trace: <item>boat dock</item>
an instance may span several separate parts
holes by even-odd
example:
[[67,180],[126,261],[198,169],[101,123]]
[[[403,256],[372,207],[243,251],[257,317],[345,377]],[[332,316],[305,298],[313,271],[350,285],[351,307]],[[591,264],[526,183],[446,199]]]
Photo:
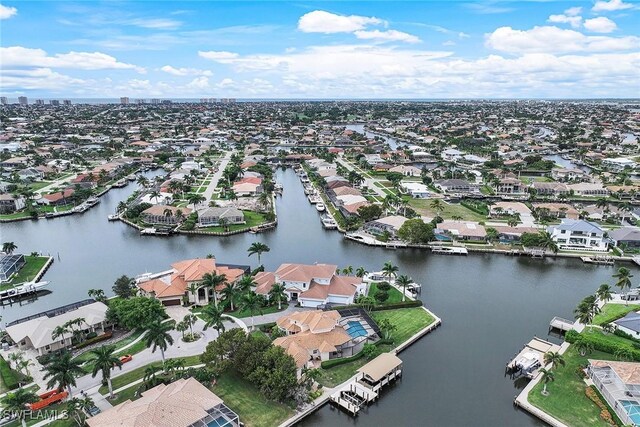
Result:
[[544,354],[548,352],[559,352],[560,346],[539,338],[534,337],[530,342],[526,344],[520,352],[506,365],[505,372],[513,377],[525,376],[529,378],[534,378],[540,367],[544,366]]
[[566,332],[574,328],[574,322],[560,317],[555,316],[552,320],[551,320],[549,328],[549,333],[553,330],[557,330],[562,332]]
[[0,304],[6,301],[15,299],[19,299],[23,297],[36,294],[50,283],[49,281],[42,281],[40,282],[26,282],[11,288],[5,290],[0,292]]
[[467,249],[463,247],[441,246],[431,246],[431,252],[434,253],[438,254],[459,255],[465,255],[469,254]]
[[[593,257],[585,256],[580,257],[580,258],[583,262],[584,263],[592,264],[605,265],[613,265],[615,260],[611,257],[607,256],[598,255]],[[634,260],[635,262],[635,257]]]
[[340,407],[348,411],[351,415],[356,416],[363,407],[378,398],[382,387],[401,377],[402,375],[402,360],[392,353],[383,353],[360,368],[356,376],[339,390],[332,394],[330,400]]

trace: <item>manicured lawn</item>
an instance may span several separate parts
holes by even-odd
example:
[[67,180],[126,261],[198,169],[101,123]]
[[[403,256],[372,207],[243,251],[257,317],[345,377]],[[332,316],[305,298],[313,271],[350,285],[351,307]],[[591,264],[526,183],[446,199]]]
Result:
[[37,181],[33,182],[29,185],[29,186],[31,190],[36,191],[41,189],[51,184],[51,182]]
[[1,287],[0,289],[5,289],[17,284],[30,281],[34,279],[47,262],[48,257],[39,257],[25,256],[26,263],[18,272],[11,281]]
[[600,409],[585,394],[586,385],[581,377],[576,372],[579,367],[587,364],[587,359],[613,360],[613,356],[607,353],[596,351],[582,358],[572,345],[564,354],[565,366],[554,370],[555,380],[547,385],[547,389],[550,394],[546,396],[541,395],[543,385],[540,381],[530,392],[528,398],[532,404],[572,427],[578,427],[609,426],[599,417]]
[[[387,303],[393,303],[402,302],[402,293],[392,286],[389,290],[389,298],[384,302]],[[376,283],[371,283],[369,289],[369,291],[368,296],[369,296],[373,297],[376,293],[378,289]]]
[[[116,352],[121,348],[129,344],[137,339],[141,334],[145,332],[144,330],[138,330],[129,336],[112,344],[116,346]],[[74,359],[81,361],[85,361],[91,358],[90,350],[80,354]],[[126,349],[128,350],[136,346],[135,345]],[[129,354],[134,354],[132,353],[126,353]]]
[[[134,400],[136,399],[135,394],[136,392],[142,384],[138,384],[123,390],[115,394],[115,398],[112,400],[108,400],[111,405],[114,406],[119,404],[129,399]],[[104,397],[108,397],[108,390],[107,392]]]
[[[43,421],[46,413],[51,414],[55,413],[54,411],[60,412],[66,410],[67,403],[61,403],[57,404],[54,404],[44,409],[38,415],[38,412],[34,412],[32,415],[33,419],[29,419],[29,414],[27,414],[26,422],[27,426],[31,426]],[[68,419],[64,419],[56,420],[48,424],[48,426],[59,427],[69,427],[78,425],[70,418]],[[20,421],[14,420],[3,427],[17,427],[21,426]]]
[[245,224],[235,224],[229,225],[226,230],[224,227],[213,227],[199,228],[198,230],[204,231],[221,232],[230,231],[234,231],[248,228],[260,225],[261,224],[267,222],[263,214],[253,211],[243,210],[245,220]]
[[25,211],[19,211],[21,212],[17,212],[9,214],[4,214],[0,215],[0,219],[11,219],[26,218],[30,217],[30,216],[29,212]]
[[228,407],[238,414],[242,423],[250,427],[267,427],[276,426],[288,418],[293,415],[293,410],[285,405],[272,401],[266,399],[255,386],[240,377],[229,373],[227,373],[218,379],[215,385],[211,386],[211,390],[222,399]]
[[[320,368],[320,375],[318,382],[324,386],[330,388],[334,387],[346,381],[356,374],[357,370],[369,361],[366,357],[361,357],[350,362],[335,366],[328,369],[324,369]],[[387,344],[378,346],[380,352],[388,352],[392,350],[392,346]]]
[[600,313],[594,317],[593,324],[600,325],[613,321],[625,316],[628,313],[632,311],[636,311],[640,310],[640,305],[634,304],[629,305],[608,303],[603,306]]
[[[285,310],[288,306],[286,303],[282,305],[282,309],[278,310],[277,304],[272,306],[263,307],[261,313],[254,313],[254,316],[257,316],[267,314],[276,313]],[[238,318],[250,318],[251,314],[248,310],[236,310],[236,311],[225,313]],[[247,320],[250,322],[250,319]]]
[[389,310],[377,311],[371,312],[371,316],[377,323],[383,319],[387,319],[397,328],[392,332],[391,336],[396,346],[401,344],[422,329],[434,322],[435,318],[432,316],[421,307],[408,308]]
[[4,393],[10,390],[9,385],[8,387],[7,382],[12,383],[14,388],[18,383],[20,376],[18,372],[11,368],[10,364],[4,358],[0,357],[0,393]]
[[[137,380],[144,378],[146,368],[151,366],[161,370],[162,366],[162,362],[160,359],[160,355],[158,350],[158,361],[141,367],[113,378],[112,381],[113,389],[115,390]],[[186,367],[201,364],[200,355],[193,355],[195,356],[190,356],[178,358],[176,359],[184,359]],[[104,395],[104,394],[108,393],[108,386],[101,386],[99,392]],[[118,373],[118,371],[114,371],[113,375]]]
[[[486,217],[471,210],[460,204],[452,204],[443,202],[444,211],[442,213],[442,217],[445,219],[451,219],[455,216],[460,216],[465,221],[474,221],[479,222],[488,220]],[[431,207],[430,205],[432,201],[428,199],[410,199],[410,206],[416,210],[420,214],[430,217],[436,217],[436,212]]]

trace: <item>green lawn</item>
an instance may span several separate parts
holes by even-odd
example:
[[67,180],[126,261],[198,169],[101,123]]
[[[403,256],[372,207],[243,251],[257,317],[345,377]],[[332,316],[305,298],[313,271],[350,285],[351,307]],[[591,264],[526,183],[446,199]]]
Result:
[[625,316],[628,312],[640,310],[640,305],[634,304],[630,305],[620,304],[616,304],[608,303],[603,306],[600,313],[594,317],[593,324],[600,325],[611,322]]
[[[473,211],[460,204],[452,204],[444,202],[443,203],[444,210],[441,216],[445,219],[451,219],[455,216],[461,216],[462,220],[479,222],[488,220],[486,217]],[[436,217],[436,212],[431,207],[430,205],[432,201],[427,199],[411,199],[409,203],[412,208],[422,215],[430,217]]]
[[237,224],[229,225],[226,229],[222,227],[213,227],[199,228],[198,230],[202,231],[221,232],[230,231],[234,231],[248,228],[260,225],[261,224],[267,222],[263,214],[253,211],[243,210],[245,222],[245,224]]
[[[115,349],[116,353],[121,348],[129,344],[137,339],[141,334],[146,331],[141,329],[134,332],[134,333],[127,337],[112,344],[116,346]],[[91,358],[91,354],[89,350],[85,352],[80,354],[73,359],[83,362]],[[128,353],[128,350],[136,346],[135,345],[127,349],[127,354],[134,354],[132,353]],[[139,341],[143,342],[144,340]]]
[[239,415],[241,422],[250,427],[267,427],[276,426],[288,418],[293,415],[293,410],[285,405],[266,399],[255,386],[240,377],[229,373],[227,373],[218,379],[216,384],[211,386],[211,390],[222,399],[227,406]]
[[30,182],[29,186],[31,190],[36,191],[41,189],[49,185],[53,182],[36,181],[31,183]]
[[378,322],[383,319],[387,319],[397,328],[392,332],[391,336],[396,346],[401,344],[422,329],[434,322],[435,318],[432,316],[421,307],[416,307],[412,308],[408,308],[389,310],[375,311],[370,314],[374,321]]
[[592,359],[611,360],[615,358],[610,354],[596,351],[582,358],[572,345],[564,354],[565,366],[554,370],[555,380],[547,385],[547,389],[550,394],[546,397],[541,394],[543,387],[542,383],[538,383],[530,392],[528,398],[533,405],[546,412],[563,422],[573,427],[581,427],[610,426],[599,417],[600,409],[585,394],[586,385],[576,372],[579,367],[586,364],[588,358]]
[[[255,312],[254,316],[276,313],[280,311],[284,311],[288,306],[285,302],[279,311],[277,304],[272,306],[263,307],[261,313]],[[250,318],[251,314],[248,310],[234,310],[236,311],[226,312],[224,313],[238,318]],[[202,311],[200,307],[191,310],[199,316],[199,311]],[[250,319],[247,320],[250,322]]]
[[[389,298],[384,302],[387,303],[393,303],[402,302],[402,293],[392,286],[389,292]],[[368,296],[369,296],[373,297],[376,293],[378,289],[377,288],[377,284],[375,283],[371,283],[369,289]]]
[[26,210],[23,210],[23,211],[11,213],[12,214],[4,214],[0,215],[0,219],[10,220],[11,219],[27,218],[31,216]]
[[[32,413],[33,419],[29,419],[29,415],[27,413],[26,425],[31,426],[43,421],[44,417],[45,411],[49,411],[49,413],[53,413],[53,411],[61,411],[66,410],[67,403],[62,403],[54,404],[42,410],[40,417],[38,417],[38,412]],[[78,425],[70,418],[68,419],[64,419],[56,420],[46,425],[56,427],[70,427]],[[20,421],[15,420],[3,426],[4,427],[17,427],[21,426]]]
[[48,257],[39,257],[25,256],[26,263],[11,280],[7,284],[0,286],[0,290],[7,289],[14,285],[33,280],[47,262]]

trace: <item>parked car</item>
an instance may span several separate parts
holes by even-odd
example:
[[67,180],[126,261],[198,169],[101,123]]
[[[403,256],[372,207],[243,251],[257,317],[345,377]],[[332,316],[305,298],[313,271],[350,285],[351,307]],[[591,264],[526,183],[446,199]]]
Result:
[[125,355],[119,358],[121,363],[126,363],[132,360],[133,356],[131,355]]

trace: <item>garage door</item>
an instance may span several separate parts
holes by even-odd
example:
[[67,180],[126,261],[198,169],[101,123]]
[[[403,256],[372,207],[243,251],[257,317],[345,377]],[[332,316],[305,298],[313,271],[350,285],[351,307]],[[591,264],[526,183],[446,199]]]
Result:
[[163,305],[166,306],[171,306],[180,305],[180,301],[179,299],[175,299],[173,300],[166,300],[162,301]]

